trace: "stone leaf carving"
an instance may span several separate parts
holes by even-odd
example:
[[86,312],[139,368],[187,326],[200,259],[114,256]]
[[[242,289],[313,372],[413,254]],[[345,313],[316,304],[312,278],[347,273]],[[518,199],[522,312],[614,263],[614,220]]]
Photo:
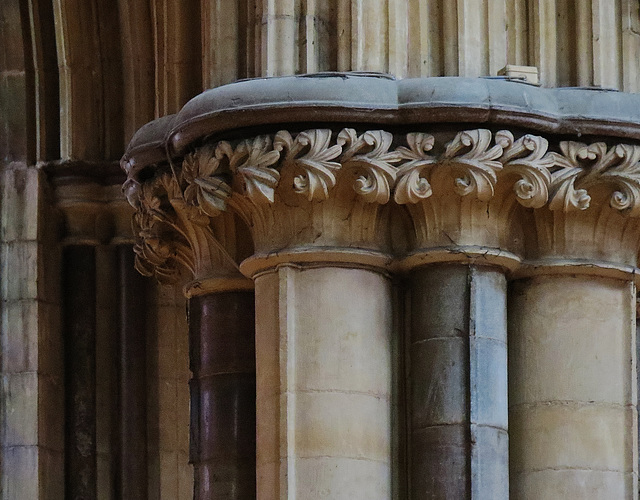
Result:
[[177,273],[175,268],[171,265],[170,260],[177,255],[178,238],[166,238],[169,232],[173,235],[171,217],[163,206],[163,198],[179,195],[180,189],[174,178],[168,174],[163,174],[152,181],[142,184],[139,199],[139,209],[133,217],[134,234],[136,234],[136,243],[134,247],[135,257],[135,267],[140,273],[146,276],[156,275],[161,282],[171,282]]
[[338,145],[329,146],[332,133],[330,129],[314,129],[299,133],[294,139],[288,131],[284,130],[277,132],[274,141],[274,149],[278,151],[286,150],[285,164],[291,164],[303,172],[294,177],[293,185],[295,192],[306,195],[309,201],[328,199],[329,191],[336,185],[336,172],[341,168],[341,164],[332,160],[336,159],[342,153],[342,147]]
[[554,161],[546,155],[548,143],[544,138],[530,135],[526,135],[516,141],[510,131],[500,131],[495,134],[495,145],[490,146],[492,135],[486,128],[461,132],[448,144],[443,155],[439,158],[429,155],[434,145],[434,136],[422,133],[411,133],[407,135],[408,148],[399,146],[398,151],[403,159],[410,160],[398,168],[398,179],[394,196],[398,204],[416,203],[431,196],[433,190],[429,179],[436,169],[440,175],[449,172],[459,175],[455,180],[455,191],[462,196],[474,194],[482,201],[487,201],[494,196],[496,184],[500,175],[515,174],[521,178],[514,184],[514,190],[520,203],[528,207],[541,207],[546,203],[551,176],[549,169]]
[[137,269],[144,275],[156,275],[159,280],[166,282],[174,281],[178,274],[178,268],[182,268],[190,272],[195,276],[212,261],[212,248],[215,253],[218,248],[210,226],[210,217],[201,208],[186,201],[177,178],[173,174],[165,173],[142,185],[139,210],[134,217],[134,232],[137,236],[135,248]]
[[211,147],[204,147],[196,153],[192,153],[186,156],[182,164],[182,177],[188,185],[184,192],[185,201],[190,205],[197,206],[208,216],[215,217],[226,209],[227,200],[231,195],[231,188],[225,181],[223,176],[219,174],[220,159],[215,156],[215,150]]
[[515,174],[521,178],[515,183],[513,188],[519,203],[528,208],[539,208],[545,205],[549,198],[549,187],[551,183],[551,169],[554,163],[553,157],[547,153],[548,147],[548,142],[545,138],[528,134],[515,141],[511,132],[504,130],[496,133],[496,142],[504,148],[503,153],[499,160],[504,165],[500,175]]
[[432,195],[432,187],[429,181],[426,177],[431,167],[436,164],[437,158],[428,154],[433,148],[435,141],[434,137],[430,135],[422,133],[409,133],[407,136],[407,141],[409,148],[401,146],[397,150],[403,160],[410,160],[398,168],[397,174],[398,178],[393,199],[399,204],[416,203]]
[[220,141],[216,147],[215,156],[218,160],[227,157],[230,171],[241,178],[245,193],[254,203],[273,203],[275,191],[280,178],[280,172],[271,166],[275,164],[280,160],[280,151],[274,150],[271,138],[265,134],[254,138],[241,141],[234,149],[227,141]]
[[337,138],[338,145],[343,146],[343,152],[340,158],[344,170],[353,170],[356,175],[354,190],[367,202],[384,204],[388,202],[397,176],[397,168],[392,165],[402,159],[398,151],[389,151],[393,140],[393,134],[382,130],[368,131],[359,136],[354,129],[342,129]]
[[134,209],[138,210],[140,203],[141,189],[141,185],[136,179],[129,177],[124,183],[122,187],[122,191],[128,202]]
[[175,251],[172,247],[172,240],[164,240],[161,236],[161,232],[156,230],[153,220],[148,214],[141,212],[137,212],[134,217],[133,224],[133,229],[137,236],[137,241],[133,248],[135,255],[135,268],[142,275],[151,277],[156,275],[161,282],[166,283],[173,281],[177,271],[169,265],[169,260]]
[[553,210],[561,209],[567,212],[575,210],[583,210],[589,207],[591,198],[586,190],[596,184],[609,184],[615,189],[610,198],[610,207],[625,212],[632,216],[640,216],[640,146],[620,144],[608,149],[606,143],[594,143],[589,145],[570,141],[560,142],[561,154],[553,153],[554,165],[555,170],[552,175],[551,196],[549,208]]
[[502,168],[502,164],[498,159],[502,155],[505,144],[498,143],[490,147],[492,135],[490,131],[485,129],[477,129],[458,133],[453,140],[447,144],[445,151],[440,160],[442,167],[448,167],[459,175],[455,180],[455,192],[461,196],[465,196],[473,194],[481,201],[487,201],[493,197],[497,180],[497,174]]

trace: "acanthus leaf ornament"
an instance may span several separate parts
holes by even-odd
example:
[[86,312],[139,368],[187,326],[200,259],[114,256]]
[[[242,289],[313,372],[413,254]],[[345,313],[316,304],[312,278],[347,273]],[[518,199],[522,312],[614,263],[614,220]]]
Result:
[[434,136],[424,133],[410,133],[406,136],[409,149],[401,145],[397,150],[403,160],[410,160],[398,168],[397,174],[398,180],[395,188],[394,199],[398,204],[416,203],[432,195],[432,187],[426,176],[429,170],[437,161],[435,157],[428,154],[433,148],[435,141]]
[[587,144],[569,141],[559,143],[562,154],[553,153],[555,171],[553,175],[551,200],[548,207],[553,210],[562,209],[566,211],[583,210],[589,207],[591,199],[587,189],[597,184],[609,184],[615,189],[611,195],[609,203],[611,207],[635,217],[640,216],[640,146],[622,144],[616,145],[608,149],[605,143]]
[[551,153],[554,163],[555,170],[552,174],[552,179],[549,206],[550,210],[561,210],[568,212],[576,210],[583,210],[589,207],[591,198],[585,189],[577,189],[575,184],[579,175],[584,172],[584,165],[581,163],[585,161],[589,162],[596,159],[595,155],[589,152],[586,144],[570,141],[564,141],[560,143],[561,154],[557,153]]
[[338,135],[337,140],[338,144],[343,147],[343,152],[340,158],[344,170],[354,170],[356,178],[353,188],[366,202],[384,204],[388,202],[397,176],[397,168],[391,164],[401,161],[401,155],[396,151],[389,151],[393,140],[393,134],[382,130],[367,131],[359,136],[354,129],[343,129]]
[[613,192],[610,199],[610,206],[617,210],[624,211],[628,211],[630,216],[636,217],[640,216],[640,146],[622,144],[615,146],[610,153],[618,160],[612,169],[605,171],[602,175],[603,178],[609,180],[619,189]]
[[216,158],[221,159],[227,156],[229,163],[229,168],[233,174],[237,174],[241,178],[245,193],[254,203],[273,203],[276,188],[280,178],[280,172],[272,166],[280,160],[280,151],[273,149],[271,137],[264,135],[254,138],[241,141],[234,149],[229,142],[223,141],[218,143],[215,154]]
[[520,178],[514,185],[513,189],[519,203],[528,208],[539,208],[545,205],[549,198],[549,187],[551,183],[551,169],[554,163],[553,157],[547,153],[548,147],[548,142],[545,138],[528,134],[515,141],[510,131],[503,130],[496,133],[496,142],[504,148],[500,161],[504,165],[500,175],[517,174]]
[[[215,262],[219,269],[231,270],[236,264],[220,243],[225,234],[220,223],[238,217],[267,236],[282,214],[304,218],[303,208],[283,192],[294,192],[315,203],[330,199],[338,191],[339,207],[345,214],[353,201],[367,216],[376,217],[378,211],[368,203],[386,204],[393,193],[397,205],[417,204],[427,199],[446,197],[445,208],[456,202],[451,191],[486,203],[493,198],[499,185],[497,208],[511,210],[513,205],[501,199],[512,186],[518,202],[526,208],[569,211],[587,209],[594,195],[601,201],[607,195],[609,207],[628,215],[640,218],[640,146],[627,144],[608,146],[604,143],[560,142],[558,152],[549,152],[549,143],[544,137],[527,134],[516,139],[510,131],[468,130],[458,132],[444,147],[437,144],[434,135],[423,132],[407,133],[404,144],[391,151],[394,135],[384,130],[358,132],[347,127],[337,134],[328,129],[308,129],[296,134],[283,130],[274,135],[261,135],[236,142],[218,141],[200,146],[178,164],[146,165],[144,169],[132,170],[122,189],[136,210],[136,265],[140,272],[167,280],[174,276],[178,267],[192,271],[195,276],[204,276],[209,270],[203,262]],[[334,210],[336,206],[331,200],[325,205],[313,205],[315,215],[326,208]],[[427,214],[434,210],[429,202],[411,213]],[[472,200],[464,206],[479,211],[486,208]],[[214,223],[212,219],[228,209],[230,213]],[[342,198],[352,187],[356,195]],[[285,221],[293,226],[299,220]],[[287,244],[284,233],[278,237]]]
[[[177,254],[185,248],[180,234],[176,234],[173,222],[173,215],[167,212],[172,210],[169,200],[174,199],[181,195],[177,181],[169,174],[165,173],[142,185],[140,192],[140,208],[135,214],[132,222],[136,241],[133,249],[136,254],[135,267],[143,275],[150,276],[155,274],[160,281],[165,283],[173,281],[177,274],[177,270],[171,263],[172,258],[184,262],[186,261]],[[170,233],[171,237],[167,238]]]
[[231,188],[225,181],[224,177],[218,172],[220,165],[220,159],[215,156],[215,149],[206,146],[196,153],[191,153],[184,158],[182,165],[182,176],[188,185],[184,192],[185,201],[191,205],[197,206],[210,217],[214,217],[226,210],[227,201],[231,194]]
[[499,144],[490,147],[492,135],[488,129],[476,129],[459,132],[451,142],[447,144],[445,151],[440,159],[441,163],[460,173],[455,179],[455,192],[461,196],[465,196],[473,194],[481,201],[487,201],[493,197],[497,180],[497,174],[502,168],[502,163],[497,159],[502,155],[503,146]]
[[274,141],[274,148],[278,151],[286,150],[285,163],[290,163],[303,172],[294,177],[293,186],[296,193],[305,194],[309,201],[324,200],[329,197],[329,191],[336,185],[336,173],[341,168],[341,164],[332,160],[336,159],[342,153],[342,147],[338,145],[329,146],[332,133],[330,129],[313,129],[299,133],[294,139],[288,131],[284,130],[277,132]]

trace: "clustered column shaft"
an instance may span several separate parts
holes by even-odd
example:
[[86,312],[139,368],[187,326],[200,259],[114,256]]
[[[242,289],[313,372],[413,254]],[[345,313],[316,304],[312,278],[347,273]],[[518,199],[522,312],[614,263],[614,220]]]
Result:
[[411,333],[409,355],[411,395],[410,410],[411,498],[441,498],[508,499],[507,371],[506,334],[506,280],[502,271],[472,266],[445,264],[416,269],[411,274]]
[[255,498],[256,486],[255,464],[256,460],[256,394],[254,320],[254,293],[250,291],[225,291],[192,297],[189,301],[190,363],[194,378],[190,381],[191,395],[191,443],[190,452],[195,474],[194,498],[198,500],[248,500]]
[[391,286],[388,277],[370,270],[326,266],[311,268],[285,265],[256,277],[257,331],[257,429],[258,445],[257,454],[258,498],[319,498],[385,500],[391,497],[391,340],[392,333]]
[[117,476],[116,486],[119,498],[134,500],[146,500],[148,483],[139,479],[148,475],[147,443],[147,414],[145,401],[147,397],[146,331],[147,285],[144,278],[136,272],[133,263],[133,254],[131,245],[118,245],[116,248],[118,261],[120,325],[119,340],[119,362],[118,398],[119,414]]
[[538,276],[514,282],[510,296],[510,336],[509,361],[512,494],[513,498],[548,498],[561,494],[586,498],[637,498],[637,424],[635,374],[635,290],[632,282],[595,276],[563,274]]
[[[218,262],[223,269],[235,249],[233,219],[251,233],[254,255],[244,255],[223,281],[238,270],[255,282],[256,320],[256,489],[258,498],[352,499],[385,500],[403,490],[406,478],[411,499],[436,498],[468,499],[557,498],[563,496],[636,498],[637,452],[633,279],[640,240],[639,146],[561,142],[551,147],[546,137],[485,129],[409,133],[401,138],[387,131],[344,128],[271,133],[246,139],[208,143],[185,155],[182,166],[160,167],[156,177],[137,178],[132,164],[126,193],[138,209],[138,268],[164,278],[181,266],[192,272],[196,291]],[[229,455],[232,447],[208,437],[207,417],[223,423],[218,407],[194,407],[193,442],[201,446],[193,455],[200,498],[214,498],[227,487],[204,470],[204,453]],[[407,429],[398,424],[393,384],[399,311],[393,311],[392,278],[401,276],[407,287]],[[200,357],[209,349],[206,335],[218,325],[239,329],[240,312],[231,317],[217,309],[204,319],[206,294],[191,300],[192,359],[194,375],[192,401],[204,402]],[[404,479],[393,469],[407,451],[408,473]],[[394,436],[407,430],[407,450],[394,448]],[[168,233],[175,235],[168,248],[161,245]]]

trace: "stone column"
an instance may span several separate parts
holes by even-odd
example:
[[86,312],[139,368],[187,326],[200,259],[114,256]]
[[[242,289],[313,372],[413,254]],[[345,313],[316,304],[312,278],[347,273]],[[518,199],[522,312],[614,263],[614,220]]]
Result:
[[258,425],[257,429],[258,451],[257,464],[258,498],[282,498],[391,499],[391,325],[391,288],[388,276],[374,270],[337,266],[326,263],[318,267],[284,263],[261,273],[256,277],[257,401]]
[[97,499],[96,422],[96,396],[95,391],[96,369],[95,335],[96,331],[96,294],[95,249],[91,246],[70,245],[64,249],[63,256],[64,284],[62,289],[64,298],[64,316],[65,384],[66,388],[65,425],[65,489],[67,497],[75,499]]
[[543,186],[548,179],[541,163],[548,145],[541,137],[525,136],[516,140],[508,131],[493,133],[485,129],[459,131],[442,149],[436,148],[435,137],[424,133],[410,133],[406,138],[409,148],[398,148],[406,162],[399,168],[394,201],[405,206],[413,226],[408,252],[400,266],[408,272],[410,302],[408,351],[409,379],[409,449],[411,498],[483,499],[487,498],[508,499],[509,465],[508,451],[507,390],[506,271],[518,268],[521,236],[520,218],[525,207],[543,205],[547,198]]
[[632,282],[591,275],[574,275],[569,271],[565,274],[536,276],[513,283],[510,298],[510,334],[510,420],[512,436],[512,496],[525,499],[555,498],[574,495],[584,498],[637,498],[637,457],[633,456],[637,436],[637,416],[635,406],[635,288]]
[[104,218],[101,214],[103,195],[102,187],[80,175],[71,175],[57,178],[54,183],[58,207],[64,215],[64,231],[62,259],[62,303],[65,380],[65,496],[74,499],[97,499],[96,381],[96,333],[97,329],[96,248],[104,238]]
[[[131,180],[124,186],[130,201],[138,211],[134,218],[136,267],[142,274],[155,277],[164,282],[184,282],[189,311],[190,365],[193,375],[191,382],[191,407],[190,460],[194,467],[194,498],[198,500],[234,499],[251,500],[256,496],[255,479],[255,359],[253,282],[239,274],[237,259],[246,251],[236,232],[241,231],[236,217],[230,213],[223,213],[207,201],[207,189],[215,191],[217,185],[204,183],[201,192],[191,192],[185,200],[181,184],[167,165],[160,164],[157,175],[142,185]],[[184,181],[197,175],[203,164],[197,156],[191,154],[182,164],[180,180]]]
[[189,302],[190,365],[193,375],[190,385],[191,391],[191,442],[190,459],[194,466],[194,499],[233,499],[244,500],[256,498],[256,463],[255,358],[254,295],[251,290],[240,291],[224,291],[191,297]]
[[506,333],[506,280],[503,271],[476,265],[429,265],[411,272],[411,337],[409,345],[411,392],[411,484],[412,498],[508,498],[507,372]]
[[637,436],[635,331],[636,269],[640,227],[637,217],[640,213],[637,178],[640,147],[628,145],[607,146],[603,143],[587,144],[565,142],[560,144],[560,153],[552,153],[555,169],[548,207],[535,210],[536,246],[527,251],[532,256],[511,286],[509,308],[510,345],[509,349],[511,453],[511,496],[523,499],[558,498],[565,497],[603,499],[614,498],[637,498]]
[[116,486],[119,498],[125,498],[133,500],[145,500],[147,496],[148,482],[139,480],[148,476],[147,443],[147,391],[146,336],[147,284],[144,278],[135,271],[133,264],[133,254],[131,245],[117,245],[117,253],[119,284],[119,350],[118,408],[119,414],[117,475]]
[[206,158],[228,158],[231,170],[236,173],[232,183],[234,193],[227,204],[248,223],[255,243],[254,255],[241,263],[242,272],[256,281],[257,413],[257,498],[359,499],[386,500],[392,496],[392,325],[392,288],[386,269],[390,260],[388,253],[388,207],[395,163],[400,156],[390,149],[393,135],[380,129],[359,134],[351,128],[335,133],[328,129],[315,129],[293,134],[284,130],[231,145],[220,141],[214,148],[200,152]]

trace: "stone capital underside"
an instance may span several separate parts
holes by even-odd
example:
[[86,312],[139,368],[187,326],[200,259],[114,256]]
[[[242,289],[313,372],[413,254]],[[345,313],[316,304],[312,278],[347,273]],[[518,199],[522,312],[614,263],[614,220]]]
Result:
[[[322,126],[306,125],[300,116],[295,126],[264,125],[262,133],[231,131],[190,144],[164,161],[136,161],[136,150],[122,163],[129,176],[123,190],[136,210],[134,225],[138,270],[167,279],[185,269],[197,283],[212,278],[238,280],[240,270],[249,277],[283,262],[320,265],[328,263],[398,270],[435,262],[459,261],[498,266],[523,274],[566,267],[625,276],[637,266],[640,205],[640,146],[629,139],[562,137],[498,123],[472,127],[463,122],[414,124],[400,129],[394,124],[362,125],[361,109],[348,121],[348,106],[339,111],[340,121]],[[172,144],[183,137],[175,132]],[[253,248],[246,244],[250,232]]]
[[[621,266],[635,266],[639,235],[637,217],[640,212],[640,146],[630,144],[580,143],[567,140],[551,146],[545,136],[478,129],[448,133],[432,130],[396,135],[384,130],[312,129],[296,132],[284,130],[232,142],[219,140],[196,149],[173,166],[154,165],[151,176],[144,181],[131,177],[125,186],[130,200],[137,208],[135,224],[139,270],[167,278],[183,266],[197,281],[215,275],[232,277],[237,271],[237,234],[249,227],[254,245],[252,261],[276,259],[284,252],[299,262],[332,260],[382,266],[469,259],[518,268],[521,261],[594,260]],[[247,264],[253,272],[261,265]]]

